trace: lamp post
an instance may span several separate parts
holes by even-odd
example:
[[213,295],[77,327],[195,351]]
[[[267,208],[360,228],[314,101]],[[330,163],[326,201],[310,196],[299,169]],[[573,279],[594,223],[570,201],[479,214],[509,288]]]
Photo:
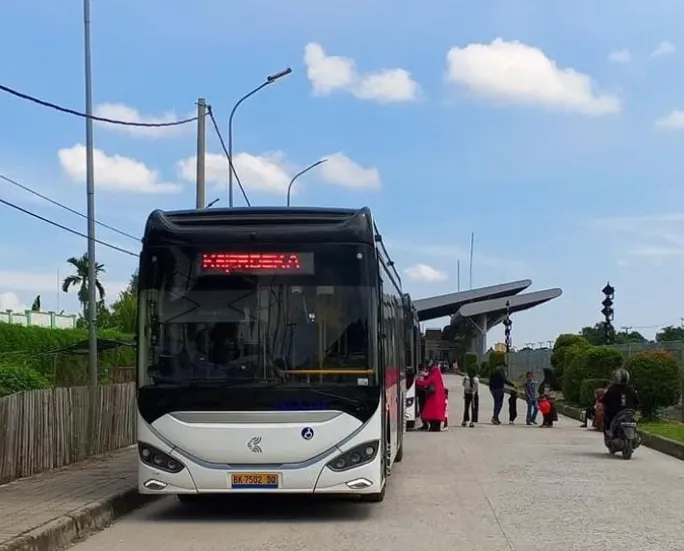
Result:
[[295,175],[290,181],[287,191],[287,207],[290,207],[291,203],[291,190],[294,183],[298,178],[307,172],[320,165],[328,161],[327,159],[322,159],[310,165]]
[[506,363],[508,376],[510,377],[510,361],[511,339],[511,332],[512,322],[510,318],[510,301],[507,301],[505,305],[506,308],[504,321],[503,322],[505,329],[504,333],[505,337],[504,344],[505,342]]
[[267,86],[288,75],[293,71],[289,67],[284,70],[274,74],[267,76],[265,81],[260,85],[239,99],[232,109],[229,116],[228,129],[228,142],[229,164],[228,185],[229,183],[229,207],[233,207],[233,168],[232,164],[233,160],[232,126],[235,113],[237,109],[244,101],[258,92]]

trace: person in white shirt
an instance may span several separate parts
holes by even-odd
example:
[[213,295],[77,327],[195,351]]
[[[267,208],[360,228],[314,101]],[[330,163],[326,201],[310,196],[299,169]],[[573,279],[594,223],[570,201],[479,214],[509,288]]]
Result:
[[464,414],[462,424],[463,427],[467,426],[474,427],[478,421],[479,403],[479,379],[477,376],[474,368],[470,368],[463,379]]

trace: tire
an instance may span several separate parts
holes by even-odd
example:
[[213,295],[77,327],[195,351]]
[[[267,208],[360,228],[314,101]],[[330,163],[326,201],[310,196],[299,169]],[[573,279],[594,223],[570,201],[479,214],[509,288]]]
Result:
[[631,440],[626,440],[624,444],[624,447],[622,451],[622,455],[623,459],[627,460],[631,459],[634,450],[633,445],[633,441]]
[[367,503],[379,503],[384,501],[386,484],[385,484],[380,492],[369,494],[364,494],[360,495],[361,501]]

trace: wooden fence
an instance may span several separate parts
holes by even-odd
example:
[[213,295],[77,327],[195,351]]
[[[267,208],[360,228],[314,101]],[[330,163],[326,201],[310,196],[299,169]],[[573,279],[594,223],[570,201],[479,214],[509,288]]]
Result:
[[135,383],[128,383],[95,387],[70,387],[28,391],[0,398],[0,484],[77,462],[91,456],[115,450],[136,442]]

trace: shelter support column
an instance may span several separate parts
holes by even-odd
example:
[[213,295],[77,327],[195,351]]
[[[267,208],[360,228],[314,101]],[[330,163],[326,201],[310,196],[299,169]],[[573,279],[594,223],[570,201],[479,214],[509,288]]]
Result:
[[476,333],[472,343],[473,352],[477,355],[480,362],[486,354],[487,348],[487,341],[486,337],[488,329],[487,317],[484,315],[475,316],[471,318],[468,318],[476,329]]

